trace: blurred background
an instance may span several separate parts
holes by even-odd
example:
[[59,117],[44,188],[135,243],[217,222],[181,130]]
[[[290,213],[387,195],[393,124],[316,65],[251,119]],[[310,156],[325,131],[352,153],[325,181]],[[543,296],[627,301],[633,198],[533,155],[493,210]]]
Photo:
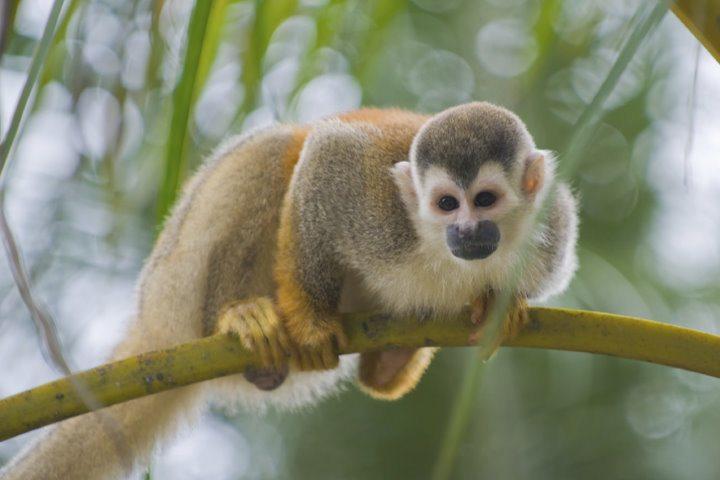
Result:
[[[624,41],[655,3],[642,1],[516,0],[279,0],[269,1],[191,0],[68,0],[7,177],[7,208],[39,297],[54,316],[68,359],[77,370],[100,364],[121,335],[133,308],[134,282],[178,186],[225,137],[275,121],[308,121],[363,105],[396,106],[432,113],[469,100],[488,100],[515,110],[526,122],[539,146],[564,153],[577,121],[609,71]],[[568,177],[582,199],[580,269],[569,291],[552,304],[640,316],[717,333],[720,307],[720,66],[670,11],[656,28],[651,30],[605,104],[604,115]],[[483,369],[453,470],[453,478],[598,478],[706,479],[719,477],[720,380],[664,367],[587,354],[503,348]],[[447,423],[468,362],[477,361],[470,349],[443,350],[418,389],[397,403],[374,402],[353,389],[310,410],[292,414],[271,412],[265,416],[214,411],[167,445],[145,477],[156,479],[335,478],[428,478],[437,460]],[[0,398],[58,377],[42,356],[38,336],[3,261],[0,270]],[[9,1],[1,14],[9,28],[0,42],[0,131],[5,131],[51,7],[51,0]],[[0,464],[6,461],[38,432],[0,443]]]

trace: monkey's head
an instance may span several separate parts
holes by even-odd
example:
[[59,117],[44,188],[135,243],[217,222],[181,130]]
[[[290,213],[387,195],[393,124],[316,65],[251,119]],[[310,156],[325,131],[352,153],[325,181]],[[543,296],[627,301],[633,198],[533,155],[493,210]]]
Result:
[[513,113],[503,108],[484,102],[467,104],[451,108],[432,117],[420,130],[413,141],[409,162],[400,162],[394,166],[394,175],[404,201],[422,237],[444,242],[452,255],[463,260],[484,259],[518,238],[526,221],[539,203],[539,197],[547,177],[552,175],[552,165],[546,164],[544,154],[536,149],[533,140],[522,121]]

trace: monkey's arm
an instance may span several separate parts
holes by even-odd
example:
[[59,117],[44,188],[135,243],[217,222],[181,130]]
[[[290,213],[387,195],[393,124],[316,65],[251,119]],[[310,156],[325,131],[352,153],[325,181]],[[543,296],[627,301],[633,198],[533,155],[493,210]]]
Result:
[[[333,350],[333,341],[344,342],[344,334],[339,321],[338,310],[343,281],[344,272],[336,252],[338,236],[332,224],[332,215],[336,214],[338,199],[333,197],[333,181],[327,169],[332,172],[334,149],[344,148],[351,154],[355,154],[352,144],[345,144],[321,126],[309,134],[300,158],[296,166],[282,206],[277,244],[277,254],[274,272],[277,287],[276,294],[277,306],[292,341],[302,349],[319,349],[314,368],[332,368],[337,362],[337,355]],[[301,369],[309,369],[314,365],[301,365]]]
[[[496,348],[505,339],[512,338],[519,332],[528,320],[528,300],[543,300],[550,296],[561,292],[567,288],[577,266],[575,247],[577,240],[577,202],[567,185],[559,182],[552,186],[546,216],[539,225],[533,225],[530,244],[526,244],[528,261],[521,266],[519,281],[507,290],[511,296],[500,334],[495,340]],[[479,296],[473,304],[471,318],[480,328],[475,336],[478,340],[482,337],[484,325],[496,301],[497,293],[491,290]]]

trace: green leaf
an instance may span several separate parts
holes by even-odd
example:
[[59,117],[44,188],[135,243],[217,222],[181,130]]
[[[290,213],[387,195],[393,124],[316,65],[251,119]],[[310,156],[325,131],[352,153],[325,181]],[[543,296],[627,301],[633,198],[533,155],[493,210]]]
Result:
[[63,0],[55,0],[50,13],[40,41],[35,51],[25,83],[22,89],[7,132],[0,146],[0,179],[2,179],[6,164],[20,128],[21,122],[25,112],[28,106],[31,93],[36,83],[47,56],[48,52],[53,41],[56,28],[62,12]]
[[[623,73],[638,50],[643,41],[653,29],[662,19],[668,10],[669,6],[666,0],[659,0],[650,12],[646,14],[633,30],[596,94],[578,120],[575,127],[575,133],[570,140],[564,154],[561,164],[560,173],[567,177],[574,170],[581,151],[591,137],[603,114],[603,105],[618,83]],[[647,7],[643,3],[639,8],[644,11]],[[637,15],[641,19],[644,15]]]
[[262,75],[262,61],[273,33],[281,23],[297,10],[297,0],[279,0],[265,3],[261,0],[256,0],[253,22],[248,29],[246,47],[243,52],[242,59],[242,80],[245,93],[244,100],[239,113],[239,118],[255,107],[258,89]]
[[157,203],[157,219],[160,224],[175,201],[179,187],[188,174],[188,147],[190,142],[189,127],[195,103],[205,81],[219,44],[219,31],[222,25],[223,13],[228,2],[224,0],[200,0],[195,3],[191,16],[187,36],[187,44],[180,78],[172,96],[172,112],[166,148],[164,172]]

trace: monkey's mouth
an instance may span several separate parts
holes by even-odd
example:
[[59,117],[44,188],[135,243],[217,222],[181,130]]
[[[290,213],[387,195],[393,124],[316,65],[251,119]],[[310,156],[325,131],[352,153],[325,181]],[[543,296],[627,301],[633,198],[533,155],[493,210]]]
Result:
[[451,252],[455,257],[467,260],[485,259],[495,252],[498,246],[498,243],[486,243],[474,244],[466,243],[450,248]]

